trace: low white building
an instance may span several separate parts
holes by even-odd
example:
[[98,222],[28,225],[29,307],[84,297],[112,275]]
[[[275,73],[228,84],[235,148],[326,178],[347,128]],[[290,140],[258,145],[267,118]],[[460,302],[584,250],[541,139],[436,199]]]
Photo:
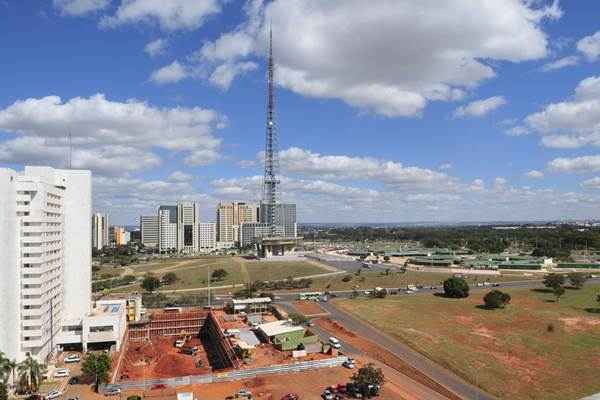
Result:
[[62,327],[57,339],[57,344],[63,348],[69,346],[82,347],[83,351],[87,351],[88,347],[95,344],[103,348],[109,348],[114,345],[116,351],[119,351],[124,339],[127,323],[127,300],[101,300],[96,302],[92,311],[81,318],[75,318],[67,320],[63,320]]
[[208,252],[213,251],[216,247],[216,240],[217,232],[216,223],[212,222],[206,223],[199,223],[199,250],[203,252]]

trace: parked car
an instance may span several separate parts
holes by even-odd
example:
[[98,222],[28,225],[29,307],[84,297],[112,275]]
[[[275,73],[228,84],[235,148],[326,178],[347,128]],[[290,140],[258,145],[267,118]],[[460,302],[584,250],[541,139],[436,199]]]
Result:
[[70,385],[74,385],[79,384],[79,378],[75,377],[71,377],[68,382]]
[[70,372],[68,368],[60,368],[55,371],[53,376],[56,378],[60,378],[67,377],[70,375]]
[[350,369],[354,369],[355,367],[355,366],[354,362],[347,360],[348,361],[344,361],[342,365],[346,368]]
[[321,396],[323,399],[324,400],[334,400],[334,397],[330,390],[328,390],[328,389],[324,391]]
[[62,397],[63,393],[61,391],[57,390],[51,390],[46,394],[45,398],[48,400],[58,399],[58,398]]
[[300,398],[297,394],[293,393],[289,393],[285,395],[280,399],[283,400],[299,400]]
[[117,396],[121,394],[121,389],[119,388],[108,388],[110,389],[106,389],[103,394],[106,396]]
[[64,358],[64,362],[67,363],[77,363],[81,361],[81,357],[79,355],[75,354],[70,354]]
[[179,339],[175,341],[175,347],[178,348],[182,348],[184,346],[185,342],[183,339]]
[[244,389],[241,389],[237,392],[236,397],[241,397],[252,398],[252,393],[248,389],[242,388]]

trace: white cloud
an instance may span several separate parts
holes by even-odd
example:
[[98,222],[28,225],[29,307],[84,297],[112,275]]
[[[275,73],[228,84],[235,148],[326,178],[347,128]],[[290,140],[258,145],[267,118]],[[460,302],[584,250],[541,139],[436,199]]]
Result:
[[127,24],[145,23],[152,24],[158,23],[162,29],[167,31],[186,30],[193,30],[198,28],[205,22],[206,18],[221,11],[218,0],[123,0],[113,16],[104,16],[100,23],[102,27],[111,28]]
[[170,174],[167,180],[173,182],[188,182],[192,180],[193,180],[193,176],[190,174],[186,173],[182,171],[175,171],[171,174]]
[[506,104],[507,102],[504,97],[500,96],[494,96],[489,98],[475,101],[471,102],[464,106],[457,108],[454,113],[454,117],[481,117],[498,108]]
[[536,170],[530,170],[524,175],[527,177],[533,179],[541,179],[544,177],[544,173],[542,171]]
[[528,127],[542,136],[542,144],[548,147],[561,148],[575,148],[587,145],[600,146],[600,77],[590,77],[580,82],[575,90],[575,94],[572,99],[547,105],[542,111],[530,115],[524,120]]
[[594,34],[583,38],[577,43],[577,48],[580,52],[584,54],[589,61],[596,61],[600,56],[600,30]]
[[185,67],[177,61],[175,61],[170,64],[157,70],[153,71],[150,77],[150,80],[158,84],[175,83],[180,81],[186,78],[189,74]]
[[0,130],[13,134],[17,136],[0,143],[0,162],[15,163],[41,163],[64,167],[67,153],[66,135],[71,132],[73,147],[73,168],[90,168],[96,173],[111,175],[157,167],[162,160],[153,150],[157,149],[180,154],[185,162],[191,165],[201,165],[213,162],[219,158],[220,139],[213,136],[213,131],[222,118],[213,110],[198,108],[158,108],[136,100],[121,102],[107,100],[104,95],[98,94],[87,98],[77,97],[64,102],[58,95],[20,100],[5,108],[0,110]]
[[210,82],[216,86],[226,90],[229,88],[232,82],[236,77],[245,73],[251,71],[255,70],[258,66],[255,62],[247,62],[233,63],[227,62],[222,64],[215,69],[209,78]]
[[512,136],[521,136],[526,135],[530,133],[529,129],[523,126],[515,126],[510,128],[505,131],[507,135]]
[[576,66],[579,62],[579,57],[575,56],[567,56],[551,62],[545,64],[542,68],[543,72],[547,72],[571,66]]
[[420,115],[429,101],[451,101],[459,99],[483,81],[496,76],[491,61],[518,62],[543,58],[548,54],[548,42],[541,26],[543,19],[556,19],[562,15],[556,1],[546,7],[539,7],[540,2],[513,0],[490,2],[465,2],[461,0],[438,1],[430,0],[382,0],[365,7],[364,0],[331,0],[326,2],[315,0],[276,0],[264,5],[261,0],[249,0],[246,4],[246,21],[212,42],[205,43],[195,55],[196,61],[204,68],[217,68],[227,62],[237,62],[265,54],[266,22],[272,22],[277,70],[276,77],[279,85],[305,96],[341,100],[360,109],[391,117]]
[[593,155],[591,156],[585,156],[570,158],[556,158],[548,163],[548,168],[557,172],[563,172],[582,173],[600,171],[600,155]]
[[53,0],[54,7],[58,9],[62,15],[66,15],[75,16],[79,16],[94,12],[101,10],[105,8],[110,4],[111,0]]
[[586,189],[600,189],[600,177],[596,177],[583,181],[580,186]]
[[453,166],[452,163],[442,163],[438,168],[439,170],[444,171],[451,169],[452,169]]
[[146,44],[144,48],[144,50],[149,56],[154,57],[163,54],[168,44],[166,39],[159,38]]
[[434,186],[438,187],[452,183],[453,179],[444,173],[424,168],[403,165],[397,162],[365,157],[354,157],[342,155],[323,155],[303,149],[293,147],[280,152],[280,162],[282,169],[286,172],[310,176],[316,176],[329,179],[366,180],[378,181],[388,185],[401,186]]

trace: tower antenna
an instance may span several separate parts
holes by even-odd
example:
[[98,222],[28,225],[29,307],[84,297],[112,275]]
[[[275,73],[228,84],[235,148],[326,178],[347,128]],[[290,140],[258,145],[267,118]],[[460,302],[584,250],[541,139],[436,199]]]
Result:
[[269,28],[268,62],[267,65],[267,110],[266,133],[265,158],[263,185],[263,202],[266,208],[266,221],[269,226],[270,234],[274,236],[276,233],[276,228],[278,224],[278,214],[276,211],[276,205],[278,202],[279,193],[278,186],[280,182],[278,178],[279,168],[278,139],[278,135],[275,123],[275,97],[274,76],[275,70],[273,52],[273,39],[271,26]]
[[72,142],[72,136],[70,131],[69,130],[68,137],[68,145],[69,147],[68,152],[69,150],[68,157],[68,169],[72,169],[72,149],[73,151]]

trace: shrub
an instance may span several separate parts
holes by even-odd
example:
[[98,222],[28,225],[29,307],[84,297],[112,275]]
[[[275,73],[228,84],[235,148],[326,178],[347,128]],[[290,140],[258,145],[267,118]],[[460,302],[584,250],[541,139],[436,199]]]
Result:
[[444,281],[443,285],[444,289],[444,292],[447,297],[454,298],[465,298],[469,296],[469,288],[468,284],[465,279],[457,277],[452,277]]
[[509,294],[502,292],[498,290],[493,290],[488,293],[483,298],[486,308],[493,309],[500,308],[504,308],[506,304],[509,304],[511,300],[511,296]]
[[350,282],[352,279],[352,275],[345,275],[342,279],[343,282]]

